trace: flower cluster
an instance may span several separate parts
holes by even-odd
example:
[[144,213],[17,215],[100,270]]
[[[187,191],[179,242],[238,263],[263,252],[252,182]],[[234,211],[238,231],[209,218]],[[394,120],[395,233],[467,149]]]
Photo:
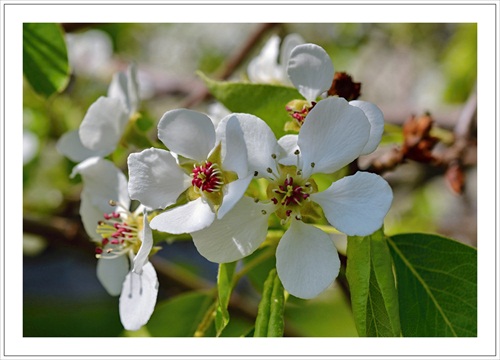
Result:
[[[255,115],[237,113],[225,116],[215,128],[207,115],[187,109],[172,110],[163,115],[158,125],[158,137],[169,150],[151,148],[129,156],[128,162],[130,178],[129,195],[149,208],[167,209],[152,219],[151,228],[173,234],[190,233],[199,253],[212,262],[221,263],[236,261],[254,252],[266,239],[270,216],[274,214],[286,229],[277,247],[276,254],[278,276],[289,293],[302,298],[313,298],[326,289],[337,276],[341,264],[331,237],[312,224],[322,213],[331,225],[349,235],[368,235],[380,228],[392,201],[392,192],[387,182],[377,175],[361,172],[332,183],[326,190],[319,191],[313,176],[318,173],[331,174],[347,165],[361,155],[373,152],[380,141],[383,128],[383,114],[374,104],[360,101],[347,101],[336,96],[318,99],[332,84],[334,73],[330,58],[322,48],[313,44],[301,44],[289,51],[286,70],[291,81],[305,98],[302,102],[307,106],[298,135],[287,135],[278,140],[268,125]],[[276,75],[281,67],[270,61],[276,58],[277,40],[272,40],[249,69],[252,78],[265,78],[261,70],[266,68]],[[263,198],[257,199],[244,195],[252,179],[263,179],[267,188]]]
[[[316,225],[318,218],[326,221],[338,230],[349,235],[369,235],[380,228],[392,202],[392,190],[384,178],[371,173],[359,172],[336,181],[321,189],[315,179],[318,174],[333,174],[363,155],[375,151],[381,139],[384,122],[382,113],[373,103],[334,96],[324,97],[334,81],[333,65],[325,50],[315,44],[307,44],[297,35],[284,40],[278,64],[278,38],[272,38],[260,55],[249,64],[248,74],[252,81],[291,83],[304,98],[291,100],[283,111],[288,111],[297,123],[298,134],[289,134],[278,139],[266,122],[253,114],[231,113],[214,122],[205,114],[189,109],[168,110],[157,123],[158,138],[166,148],[153,147],[129,154],[127,161],[129,179],[110,161],[103,158],[115,149],[129,122],[135,118],[139,103],[138,88],[133,66],[113,79],[106,97],[99,98],[89,109],[78,131],[66,134],[60,141],[59,150],[78,163],[72,175],[80,174],[83,181],[80,212],[86,232],[96,241],[97,276],[110,295],[120,295],[120,315],[124,328],[134,330],[148,322],[156,302],[158,283],[155,271],[148,259],[153,251],[153,230],[171,234],[190,234],[199,253],[211,262],[222,263],[233,262],[252,254],[266,240],[271,217],[282,225],[283,234],[276,248],[276,269],[284,288],[292,295],[306,299],[315,297],[331,285],[339,273],[340,259],[331,237]],[[250,183],[257,183],[262,191],[257,195],[248,191]],[[132,212],[132,200],[141,204]]]

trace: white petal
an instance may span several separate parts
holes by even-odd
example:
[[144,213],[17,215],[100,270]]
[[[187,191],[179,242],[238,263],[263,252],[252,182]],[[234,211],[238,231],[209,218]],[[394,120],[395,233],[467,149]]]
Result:
[[201,255],[213,262],[219,263],[223,263],[235,261],[253,253],[267,237],[268,221],[270,215],[274,209],[274,204],[255,203],[253,199],[244,196],[222,219],[214,221],[212,225],[203,230],[191,233],[194,243]]
[[298,135],[298,144],[300,148],[303,165],[304,178],[313,173],[332,173],[346,165],[358,157],[366,144],[370,133],[370,125],[363,111],[356,107],[349,105],[345,99],[337,97],[330,97],[317,103],[308,115]]
[[280,147],[272,130],[263,120],[253,115],[240,113],[236,113],[221,120],[217,129],[217,136],[224,141],[225,134],[225,130],[228,120],[233,117],[237,118],[241,127],[247,149],[248,163],[249,172],[257,171],[261,177],[267,174],[266,168],[271,168],[276,174],[276,161],[272,158],[272,154],[280,155]]
[[172,234],[176,234],[189,233],[203,229],[209,226],[215,218],[215,214],[207,203],[201,198],[201,197],[199,198],[182,205],[166,211],[153,218],[150,224],[152,229],[158,230]]
[[113,152],[122,136],[126,126],[129,120],[129,116],[121,101],[117,99],[105,97],[99,97],[89,108],[79,128],[79,135],[82,145],[89,149],[96,151],[101,151],[107,154]]
[[153,240],[152,229],[150,228],[146,209],[143,209],[143,227],[141,235],[141,246],[139,250],[133,260],[133,267],[132,271],[138,274],[141,274],[145,263],[147,263],[149,254],[153,246]]
[[100,282],[110,295],[115,296],[119,295],[122,291],[122,286],[126,276],[130,269],[128,257],[125,254],[116,258],[102,258],[98,259],[97,266],[97,276]]
[[246,177],[248,173],[248,163],[247,150],[245,144],[243,132],[237,118],[231,115],[228,121],[227,121],[225,129],[226,131],[226,135],[222,144],[225,150],[223,156],[223,169],[235,172],[238,176],[240,178]]
[[113,200],[118,202],[128,209],[130,202],[128,195],[126,178],[122,171],[115,166],[111,161],[97,157],[93,157],[86,160],[74,167],[71,176],[72,178],[77,174],[81,174],[83,182],[83,188],[82,192],[86,192],[91,204],[99,209],[103,212],[108,212],[110,208],[109,201]]
[[247,69],[249,80],[254,83],[271,83],[278,80],[277,76],[279,75],[278,60],[279,44],[280,40],[277,35],[272,35],[265,45],[258,56],[252,59],[249,64]]
[[384,129],[384,117],[382,112],[376,105],[365,101],[356,100],[348,102],[350,105],[355,106],[361,109],[365,114],[371,126],[369,138],[367,143],[363,149],[361,155],[365,155],[369,154],[375,150],[379,144],[381,140]]
[[158,137],[167,147],[171,151],[188,158],[193,159],[199,162],[206,160],[210,151],[214,148],[216,139],[215,136],[215,130],[212,122],[208,116],[202,113],[193,110],[183,109],[175,109],[167,112],[163,115],[158,124]]
[[336,249],[331,238],[325,233],[312,225],[308,225],[300,221],[292,220],[291,226],[283,236],[278,245],[276,253],[276,266],[279,278],[280,278],[285,289],[291,294],[300,298],[309,299],[318,295],[331,285],[337,276],[340,268],[340,260]]
[[[288,166],[292,165],[297,166],[298,161],[298,157],[295,153],[299,148],[297,143],[298,139],[298,135],[292,134],[282,136],[278,141],[278,143],[282,149],[281,155],[279,161],[280,164]],[[300,167],[300,161],[299,164]]]
[[139,96],[139,91],[137,79],[137,73],[135,65],[128,66],[127,72],[121,72],[115,73],[108,89],[108,97],[112,98],[119,99],[127,110],[129,115],[132,115],[137,109],[140,101]]
[[129,179],[128,190],[131,198],[139,201],[146,206],[155,209],[164,208],[175,203],[178,197],[190,184],[190,179],[178,165],[175,159],[170,152],[160,149],[150,148],[138,153],[133,153],[128,156]]
[[280,64],[284,72],[283,76],[288,82],[288,77],[286,73],[286,70],[292,50],[297,46],[305,43],[305,40],[298,34],[293,33],[288,35],[283,39],[280,52]]
[[288,63],[287,72],[290,79],[299,92],[309,101],[315,101],[318,96],[330,88],[333,80],[334,70],[331,59],[324,49],[314,44],[304,44],[295,47],[290,54],[290,58]]
[[100,240],[101,236],[96,232],[97,228],[98,222],[103,220],[103,213],[110,213],[115,211],[115,207],[113,207],[108,204],[108,208],[102,209],[101,207],[95,206],[92,200],[92,195],[87,191],[83,189],[80,196],[80,205],[79,212],[81,220],[88,235],[91,239],[96,240]]
[[249,184],[253,178],[253,174],[249,174],[247,177],[234,181],[226,185],[225,188],[226,193],[224,194],[222,203],[220,207],[217,212],[217,218],[222,219],[227,212],[231,210],[233,207],[243,196],[248,187]]
[[322,192],[312,194],[310,198],[321,206],[328,221],[336,228],[340,231],[349,235],[365,236],[371,234],[377,230],[382,226],[384,218],[388,211],[391,205],[393,196],[392,191],[388,183],[381,177],[375,174],[364,172],[358,172],[351,176],[345,177],[333,183],[329,188]]
[[151,263],[147,262],[144,266],[143,271],[140,275],[134,272],[129,272],[123,283],[123,289],[119,301],[119,309],[121,322],[125,329],[133,331],[137,330],[147,323],[153,312],[157,300],[158,290],[158,282],[155,270]]
[[106,151],[94,151],[84,147],[80,140],[79,134],[79,130],[73,130],[66,133],[61,136],[56,145],[57,150],[71,160],[75,162],[80,162],[88,158],[96,156],[105,156],[107,155]]

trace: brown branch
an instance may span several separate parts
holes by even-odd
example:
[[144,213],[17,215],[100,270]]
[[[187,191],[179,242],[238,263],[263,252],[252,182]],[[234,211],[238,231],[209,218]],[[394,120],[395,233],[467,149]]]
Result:
[[464,167],[476,163],[474,148],[470,146],[473,142],[474,121],[476,118],[477,96],[474,89],[459,115],[454,127],[454,139],[452,144],[443,150],[439,151],[433,151],[434,146],[438,143],[439,139],[431,135],[431,129],[433,125],[433,120],[428,114],[417,118],[412,115],[403,125],[404,143],[399,147],[394,147],[388,152],[373,160],[365,170],[373,173],[382,174],[393,170],[398,166],[410,160],[427,164],[434,167],[444,169],[448,183],[454,192],[462,193],[464,189]]
[[66,218],[57,216],[52,216],[49,218],[39,218],[26,215],[23,218],[23,232],[43,237],[49,244],[55,246],[65,246],[79,249],[93,254],[95,250],[95,246],[92,242],[88,240],[88,237],[80,223],[80,222]]

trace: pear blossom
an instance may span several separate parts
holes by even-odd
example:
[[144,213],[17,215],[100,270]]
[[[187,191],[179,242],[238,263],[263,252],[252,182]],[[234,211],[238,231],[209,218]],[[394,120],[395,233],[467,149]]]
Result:
[[291,50],[296,46],[305,42],[301,36],[297,34],[288,34],[283,40],[281,47],[281,52],[279,46],[280,40],[279,36],[275,35],[271,36],[261,51],[259,55],[251,60],[247,69],[249,80],[254,83],[274,83],[287,85],[290,84],[286,71],[287,66]]
[[[211,119],[205,114],[193,110],[177,109],[166,112],[160,120],[158,126],[158,138],[166,145],[169,150],[150,148],[138,153],[132,153],[128,158],[129,178],[129,192],[132,199],[138,200],[144,205],[153,209],[167,209],[152,219],[151,228],[173,234],[189,233],[207,228],[216,218],[222,218],[244,194],[253,176],[247,166],[247,155],[242,132],[237,119],[245,114],[232,114],[225,117],[225,130],[223,134],[217,134]],[[182,193],[188,199],[187,203],[171,208],[166,208],[176,203]]]
[[125,175],[110,161],[97,157],[92,157],[75,166],[71,175],[73,178],[77,173],[82,176],[83,184],[80,213],[84,227],[91,238],[96,242],[97,272],[98,279],[109,294],[113,296],[120,295],[119,304],[120,319],[125,329],[130,330],[136,330],[147,323],[155,307],[158,290],[158,281],[154,268],[147,259],[153,247],[152,231],[149,225],[147,209],[141,205],[133,212],[129,211],[131,201],[127,192],[127,181]]
[[[269,216],[274,213],[283,225],[290,225],[279,242],[276,252],[276,265],[278,274],[286,290],[294,296],[308,299],[316,296],[330,286],[337,276],[340,266],[338,254],[330,236],[310,223],[319,216],[318,208],[322,208],[325,217],[330,224],[345,234],[363,236],[371,234],[381,227],[392,202],[392,190],[383,178],[375,174],[364,172],[358,172],[334,182],[325,190],[319,191],[313,177],[316,173],[333,173],[355,160],[372,141],[371,124],[364,112],[356,106],[350,105],[344,98],[332,97],[318,102],[310,112],[298,135],[287,135],[277,141],[270,128],[258,117],[249,117],[240,123],[248,149],[250,169],[254,170],[254,175],[268,180],[267,201],[255,201],[247,197],[242,198],[224,218],[215,220],[208,228],[191,234],[198,251],[210,261],[221,263],[235,261],[254,252],[266,238]],[[224,124],[223,120],[219,126],[222,132]]]
[[[309,111],[313,108],[316,103],[317,99],[331,87],[335,74],[332,62],[326,51],[321,47],[315,44],[302,44],[295,47],[291,52],[287,68],[287,73],[291,81],[305,100],[297,99],[290,102],[286,107],[298,124],[301,126]],[[365,155],[373,152],[380,142],[384,128],[384,120],[382,112],[376,105],[366,101],[358,100],[352,100],[348,104],[358,107],[364,112],[370,123],[370,141],[366,145],[361,155]]]
[[99,97],[89,108],[78,130],[69,131],[62,136],[57,143],[58,151],[77,163],[91,157],[98,156],[103,157],[114,151],[125,131],[130,119],[135,116],[140,103],[136,69],[134,65],[130,65],[126,72],[119,72],[114,75],[109,87],[107,95]]

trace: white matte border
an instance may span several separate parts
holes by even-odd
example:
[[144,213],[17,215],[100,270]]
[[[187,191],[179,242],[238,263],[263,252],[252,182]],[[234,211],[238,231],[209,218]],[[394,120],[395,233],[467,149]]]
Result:
[[[497,144],[496,132],[498,95],[498,50],[495,45],[498,41],[498,1],[471,2],[383,2],[332,2],[318,1],[313,4],[277,1],[255,4],[198,1],[194,4],[152,1],[138,2],[73,2],[3,1],[1,13],[2,33],[2,74],[4,78],[2,103],[5,147],[4,199],[6,212],[3,220],[2,263],[3,296],[2,301],[2,355],[10,357],[51,355],[77,358],[104,355],[108,358],[145,355],[204,356],[212,355],[301,356],[334,356],[371,357],[375,355],[393,356],[400,358],[430,355],[451,357],[496,356],[495,337],[498,333],[498,287],[498,257],[495,198],[491,196],[495,189],[496,175],[493,158]],[[369,338],[222,339],[160,338],[22,338],[22,152],[10,150],[18,149],[22,138],[22,26],[23,22],[227,22],[357,22],[478,22],[478,212],[478,338],[428,338],[375,339]]]

